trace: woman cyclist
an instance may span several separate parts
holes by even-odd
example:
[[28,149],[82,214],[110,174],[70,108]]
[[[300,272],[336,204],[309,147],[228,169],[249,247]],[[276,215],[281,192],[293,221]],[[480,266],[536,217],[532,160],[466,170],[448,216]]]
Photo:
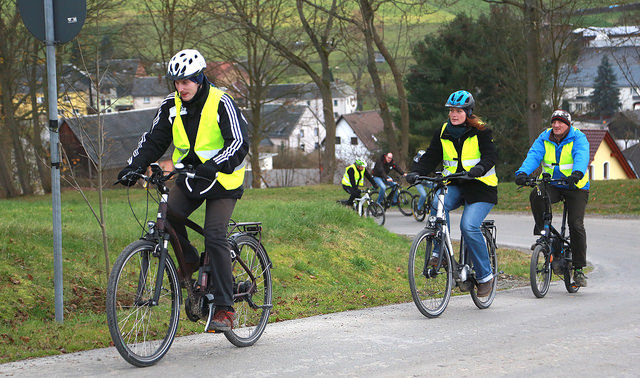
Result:
[[[426,175],[432,172],[442,161],[445,175],[462,172],[466,172],[473,180],[453,180],[449,187],[444,206],[448,218],[448,212],[464,205],[460,226],[462,235],[470,251],[478,284],[477,295],[481,297],[489,295],[494,278],[487,249],[480,227],[483,221],[497,201],[497,187],[498,181],[495,171],[497,152],[492,137],[492,133],[473,112],[475,101],[470,92],[460,90],[451,94],[446,102],[445,107],[449,108],[449,118],[434,135],[428,148],[418,161],[412,164],[412,171],[407,177],[407,182],[414,183],[417,175]],[[437,264],[437,256],[430,259],[430,264]]]

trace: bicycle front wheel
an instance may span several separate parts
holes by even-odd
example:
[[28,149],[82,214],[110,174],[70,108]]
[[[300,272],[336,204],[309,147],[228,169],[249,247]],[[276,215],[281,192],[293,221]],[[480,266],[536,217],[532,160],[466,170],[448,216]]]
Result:
[[437,317],[443,313],[447,306],[451,296],[453,283],[451,267],[451,257],[448,249],[445,244],[439,251],[443,254],[439,269],[429,265],[436,238],[436,234],[435,230],[428,228],[424,228],[415,238],[411,247],[408,268],[410,290],[415,304],[420,312],[427,317],[432,318]]
[[533,293],[536,297],[541,298],[547,294],[549,288],[552,272],[549,259],[549,254],[544,245],[537,244],[532,252],[530,266],[530,282]]
[[366,211],[367,217],[369,217],[373,218],[378,225],[383,225],[385,222],[385,212],[382,206],[382,205],[379,204],[375,202],[370,202],[367,207]]
[[488,296],[484,297],[477,297],[477,289],[474,285],[470,292],[474,304],[480,309],[484,309],[489,308],[495,298],[497,290],[498,274],[498,265],[496,249],[493,239],[489,230],[484,228],[482,231],[488,251],[493,277],[494,277],[491,290]]
[[248,234],[241,233],[231,236],[231,242],[237,246],[237,250],[233,251],[238,254],[232,263],[232,272],[234,280],[234,299],[235,319],[231,331],[224,332],[225,337],[235,346],[244,347],[253,345],[261,336],[268,322],[272,306],[272,283],[270,271],[271,264],[265,250],[256,238]]
[[398,196],[398,201],[397,205],[401,213],[406,216],[411,216],[413,213],[412,204],[412,200],[413,196],[410,191],[405,190],[401,190]]
[[[106,311],[108,326],[114,345],[122,357],[133,366],[144,367],[153,365],[167,353],[173,341],[178,328],[181,296],[178,274],[172,260],[168,255],[165,261],[165,269],[158,273],[160,259],[156,243],[145,240],[139,240],[128,245],[118,257],[114,265],[109,278],[106,297]],[[157,304],[153,300],[158,274],[162,274],[160,293]]]

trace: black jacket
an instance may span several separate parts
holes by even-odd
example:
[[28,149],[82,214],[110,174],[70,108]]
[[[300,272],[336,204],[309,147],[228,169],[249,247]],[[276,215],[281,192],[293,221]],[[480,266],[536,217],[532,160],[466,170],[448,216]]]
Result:
[[396,164],[392,158],[391,162],[387,163],[385,157],[386,154],[382,154],[378,160],[375,164],[373,170],[373,176],[380,177],[386,179],[389,175],[389,173],[392,169],[396,171],[401,175],[405,174]]
[[[210,166],[216,171],[226,173],[232,173],[236,167],[242,163],[249,149],[249,142],[247,130],[247,122],[235,103],[226,93],[221,99],[218,109],[218,122],[224,142],[224,147],[212,158],[206,162]],[[128,165],[134,168],[146,167],[160,158],[166,151],[172,143],[173,139],[172,129],[175,112],[175,96],[172,92],[163,101],[153,121],[150,131],[142,135],[136,149],[128,160]],[[203,107],[209,93],[210,86],[205,83],[191,101],[182,101],[182,120],[191,146],[194,146]],[[234,190],[227,190],[217,182],[214,187],[207,196],[207,198],[241,198],[243,191],[242,186]],[[191,165],[195,168],[202,163],[191,147],[188,155],[181,161],[186,165]],[[184,189],[184,177],[180,176],[177,181],[178,187]]]
[[[479,148],[481,153],[481,160],[475,165],[483,168],[483,174],[496,165],[497,159],[497,151],[492,136],[491,130],[487,128],[480,130],[468,126],[463,135],[458,138],[454,138],[445,130],[441,138],[451,140],[455,147],[459,156],[461,156],[463,141],[470,137],[477,135]],[[427,175],[434,171],[443,162],[443,155],[442,144],[440,140],[441,127],[435,133],[428,148],[418,162],[413,162],[411,170],[421,175]],[[497,187],[489,186],[478,180],[461,180],[453,184],[460,187],[465,201],[470,203],[481,202],[486,202],[497,204]],[[457,172],[464,171],[462,164],[458,164]]]

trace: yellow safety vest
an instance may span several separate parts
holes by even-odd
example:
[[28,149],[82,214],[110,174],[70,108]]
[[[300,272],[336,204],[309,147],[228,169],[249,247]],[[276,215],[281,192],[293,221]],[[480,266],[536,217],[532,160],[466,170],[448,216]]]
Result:
[[363,171],[359,171],[355,165],[356,164],[353,164],[347,167],[346,167],[342,182],[343,185],[351,187],[352,185],[349,178],[348,172],[349,168],[353,168],[355,172],[354,173],[354,177],[356,180],[356,187],[361,186],[363,186],[364,169]]
[[[462,149],[462,156],[459,160],[457,151],[452,141],[447,139],[443,139],[442,136],[447,125],[445,122],[441,130],[440,139],[442,145],[443,155],[443,159],[444,175],[448,175],[456,172],[458,167],[458,161],[462,162],[462,167],[465,171],[469,171],[473,167],[481,160],[481,154],[479,147],[477,135],[466,138],[463,142]],[[477,178],[475,178],[489,186],[497,186],[498,180],[495,169],[495,166],[494,166],[482,176]]]
[[[553,178],[554,166],[558,166],[560,172],[565,176],[570,176],[573,171],[573,159],[572,155],[573,141],[568,143],[561,147],[562,148],[559,161],[557,161],[556,154],[556,144],[547,140],[544,141],[545,153],[542,163],[543,172],[549,173]],[[588,176],[585,174],[581,180],[575,184],[577,188],[581,189],[587,185],[588,181]]]
[[[218,109],[219,104],[224,92],[212,86],[209,93],[202,110],[200,121],[196,137],[194,151],[202,163],[212,158],[224,147],[224,140],[219,126],[217,121]],[[181,116],[181,100],[177,91],[175,97],[176,116],[175,116],[172,127],[173,141],[175,148],[172,157],[174,165],[182,161],[188,154],[191,147]],[[236,189],[243,184],[245,171],[245,163],[243,162],[240,166],[236,167],[233,173],[229,174],[218,172],[217,180],[225,189],[230,190]]]

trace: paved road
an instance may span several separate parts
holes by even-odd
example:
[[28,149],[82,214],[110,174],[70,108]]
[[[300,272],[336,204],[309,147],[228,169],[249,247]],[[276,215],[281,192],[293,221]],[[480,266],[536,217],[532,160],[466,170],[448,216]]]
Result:
[[[494,377],[547,376],[591,377],[612,376],[637,378],[640,367],[640,298],[638,294],[640,261],[640,219],[587,218],[586,222],[589,246],[588,260],[595,268],[589,275],[589,286],[572,295],[568,294],[561,283],[553,283],[545,299],[536,299],[528,287],[499,292],[493,305],[488,310],[478,310],[468,296],[454,297],[444,314],[436,319],[427,319],[418,312],[413,302],[270,324],[257,344],[249,348],[235,348],[221,335],[196,335],[177,339],[166,357],[153,367],[142,369],[131,367],[111,348],[0,365],[0,376],[147,376],[224,375],[238,377],[374,376],[378,377],[419,376]],[[530,215],[491,213],[498,227],[498,241],[500,245],[528,247],[533,240]],[[395,232],[411,235],[423,226],[397,213],[390,213],[386,226]]]

